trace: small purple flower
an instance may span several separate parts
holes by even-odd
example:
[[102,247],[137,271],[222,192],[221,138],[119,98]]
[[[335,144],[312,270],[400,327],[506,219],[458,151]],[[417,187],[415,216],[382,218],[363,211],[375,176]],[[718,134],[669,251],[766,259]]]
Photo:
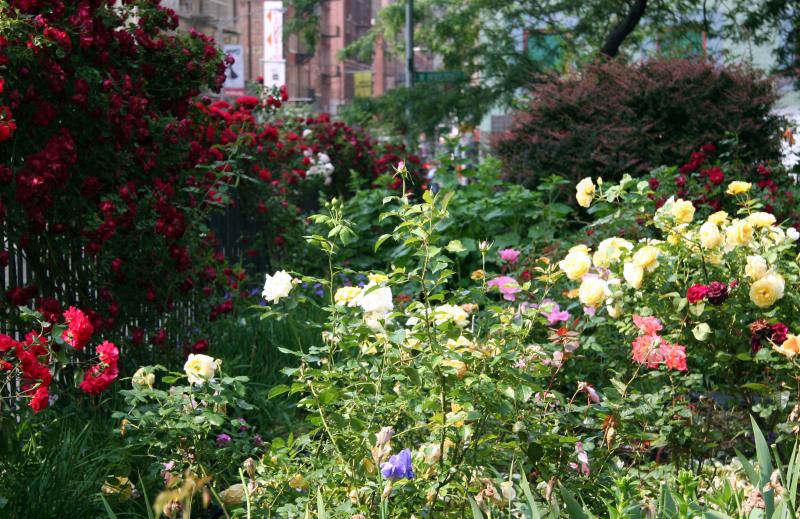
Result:
[[240,423],[239,427],[239,431],[242,432],[249,430],[249,426],[244,418],[239,418],[239,423]]
[[391,456],[387,462],[381,464],[381,474],[385,479],[396,480],[402,479],[404,478],[411,479],[415,477],[411,462],[411,454],[410,450],[406,448],[401,451],[397,455]]
[[221,448],[225,446],[229,443],[231,442],[232,438],[228,434],[222,433],[217,436],[216,440],[216,444],[217,448]]
[[264,442],[261,436],[262,435],[256,434],[253,437],[253,443],[257,446],[263,446]]

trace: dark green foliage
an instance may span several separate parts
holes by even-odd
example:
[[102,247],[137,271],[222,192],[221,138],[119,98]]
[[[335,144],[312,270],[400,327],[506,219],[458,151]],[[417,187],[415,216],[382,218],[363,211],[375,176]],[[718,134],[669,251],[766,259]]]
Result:
[[637,175],[664,164],[681,164],[700,144],[717,142],[721,136],[732,134],[738,137],[734,154],[748,162],[770,160],[779,157],[779,135],[781,119],[769,113],[777,97],[771,84],[754,72],[739,68],[717,66],[703,61],[675,59],[630,65],[615,61],[591,65],[581,75],[562,78],[538,86],[527,108],[519,112],[517,124],[510,134],[496,144],[496,149],[506,164],[508,177],[529,186],[537,185],[543,177],[554,174],[562,175],[574,182],[586,176],[600,176],[606,179],[619,179],[622,173]]

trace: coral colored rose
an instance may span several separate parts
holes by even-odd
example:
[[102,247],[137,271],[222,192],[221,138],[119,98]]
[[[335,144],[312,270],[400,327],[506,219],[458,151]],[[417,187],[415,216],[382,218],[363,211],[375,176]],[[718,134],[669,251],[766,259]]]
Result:
[[651,316],[644,317],[638,315],[634,315],[632,319],[635,325],[645,334],[651,335],[655,334],[663,328],[661,323],[659,319],[655,317]]
[[671,370],[683,371],[687,371],[685,347],[680,345],[662,342],[661,351],[666,367]]
[[701,301],[705,299],[708,293],[708,286],[701,284],[696,284],[688,289],[687,294],[687,299],[689,303],[694,304]]
[[784,342],[779,346],[773,346],[774,350],[790,359],[792,358],[800,352],[800,339],[795,335],[789,334]]

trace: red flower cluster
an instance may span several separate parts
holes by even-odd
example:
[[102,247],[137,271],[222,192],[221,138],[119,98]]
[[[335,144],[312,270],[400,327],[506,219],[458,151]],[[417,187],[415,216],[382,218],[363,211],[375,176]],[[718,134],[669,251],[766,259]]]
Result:
[[[53,381],[52,368],[56,361],[53,352],[56,347],[54,337],[32,331],[25,336],[24,341],[18,341],[7,335],[0,334],[0,372],[11,372],[11,376],[18,375],[21,379],[21,396],[30,398],[29,407],[35,412],[39,412],[48,406],[51,385]],[[86,392],[94,395],[102,393],[118,376],[119,350],[111,343],[105,342],[96,348],[100,358],[100,363],[89,368],[84,375],[84,380],[80,386]],[[71,330],[68,342],[78,349],[82,349],[91,334],[92,327],[84,313],[71,307],[64,315],[68,330],[65,334]],[[57,314],[46,317],[52,326],[59,318]],[[54,309],[52,301],[43,301],[42,305]],[[49,326],[44,328],[50,333],[53,327]]]
[[783,322],[777,322],[770,325],[765,319],[759,319],[749,326],[751,333],[751,348],[753,353],[758,352],[763,346],[764,340],[776,345],[780,345],[786,340],[789,329]]
[[87,393],[91,395],[98,395],[105,391],[109,386],[119,375],[118,365],[119,355],[119,351],[115,344],[105,341],[97,347],[100,362],[92,366],[84,372],[84,379],[80,384],[80,388]]
[[94,328],[89,319],[82,311],[74,307],[71,307],[63,313],[68,327],[62,334],[62,339],[68,344],[76,349],[81,350],[92,336]]
[[706,285],[700,284],[696,284],[690,287],[687,291],[687,299],[689,303],[694,304],[707,299],[711,304],[718,305],[722,304],[727,298],[729,294],[729,288],[733,290],[737,285],[736,281],[732,281],[730,285],[722,282],[715,281]]
[[636,362],[652,369],[657,368],[663,363],[668,370],[687,371],[685,346],[670,343],[657,333],[663,328],[660,322],[656,317],[641,317],[635,314],[632,319],[642,334],[632,342],[632,359]]

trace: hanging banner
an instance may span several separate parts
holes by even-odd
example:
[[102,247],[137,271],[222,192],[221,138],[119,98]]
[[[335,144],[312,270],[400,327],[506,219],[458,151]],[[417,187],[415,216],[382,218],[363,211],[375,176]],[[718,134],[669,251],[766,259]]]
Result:
[[265,86],[281,86],[285,84],[285,72],[286,66],[284,56],[283,33],[284,9],[282,1],[264,1],[264,56],[263,60],[264,68],[264,82]]
[[244,64],[243,51],[243,46],[239,45],[230,45],[226,44],[223,48],[225,54],[233,58],[234,62],[226,67],[226,72],[225,81],[223,86],[225,95],[236,96],[243,95],[245,91]]
[[357,71],[353,73],[354,83],[354,97],[361,98],[372,96],[372,71]]

